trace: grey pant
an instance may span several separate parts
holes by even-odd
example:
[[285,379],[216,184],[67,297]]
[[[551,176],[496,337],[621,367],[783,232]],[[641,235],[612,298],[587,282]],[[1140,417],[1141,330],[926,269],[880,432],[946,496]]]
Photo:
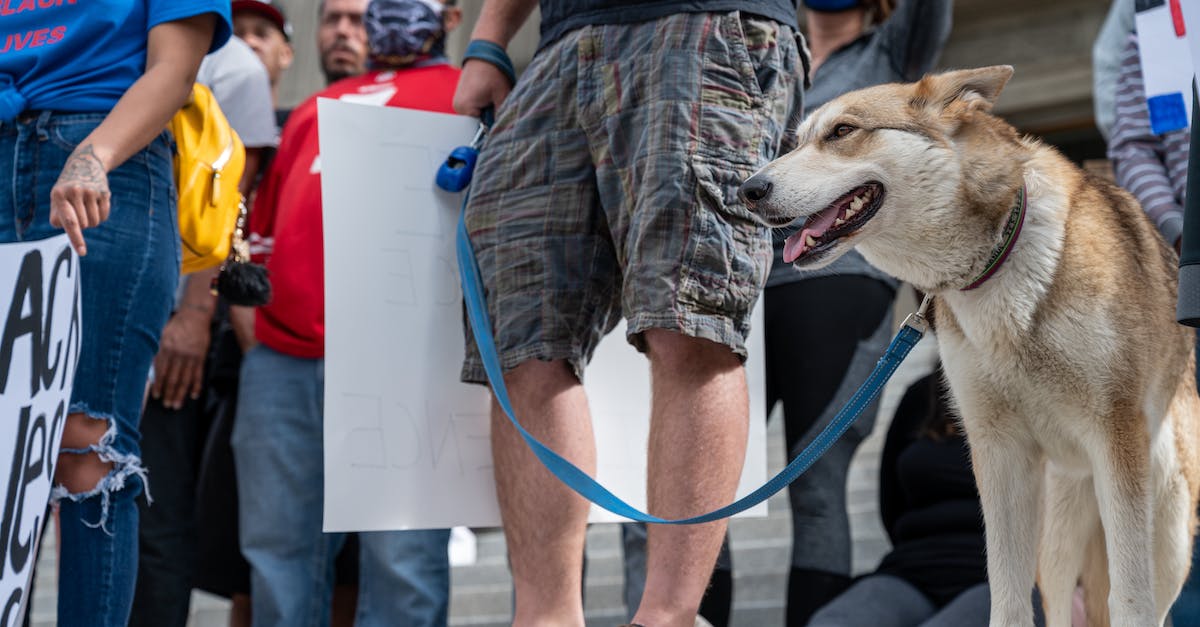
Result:
[[888,575],[871,575],[854,584],[845,592],[819,610],[810,623],[810,627],[987,627],[989,619],[990,595],[986,584],[979,584],[961,593],[947,605],[939,610],[916,588],[902,579]]

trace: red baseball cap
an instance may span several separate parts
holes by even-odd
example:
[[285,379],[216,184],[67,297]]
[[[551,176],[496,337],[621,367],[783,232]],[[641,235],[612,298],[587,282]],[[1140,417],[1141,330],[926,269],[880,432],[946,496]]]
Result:
[[282,32],[286,39],[290,41],[292,36],[292,26],[284,14],[281,8],[275,5],[269,0],[233,0],[231,4],[231,13],[235,15],[243,11],[257,14],[269,20]]

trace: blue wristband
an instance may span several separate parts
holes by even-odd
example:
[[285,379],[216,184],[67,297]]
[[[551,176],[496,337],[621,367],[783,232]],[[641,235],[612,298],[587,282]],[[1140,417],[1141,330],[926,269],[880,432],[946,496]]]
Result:
[[511,84],[516,85],[516,74],[514,65],[503,47],[491,41],[475,39],[469,42],[464,55],[464,62],[469,59],[476,59],[492,64],[504,74]]

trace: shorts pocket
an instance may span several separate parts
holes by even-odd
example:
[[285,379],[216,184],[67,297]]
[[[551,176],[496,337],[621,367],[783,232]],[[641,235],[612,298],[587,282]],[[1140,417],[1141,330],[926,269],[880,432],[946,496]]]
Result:
[[702,204],[706,203],[729,217],[758,225],[754,215],[741,201],[738,195],[739,188],[744,181],[752,176],[757,169],[757,166],[722,160],[716,160],[700,155],[693,155],[692,160],[692,168],[700,191]]
[[762,288],[771,262],[772,252],[769,229],[757,223],[751,214],[737,198],[737,190],[743,180],[753,173],[752,167],[723,163],[719,166],[697,155],[691,165],[697,183],[696,202],[691,222],[690,237],[680,285],[680,300],[710,313],[719,313],[737,320],[748,315]]
[[738,44],[733,49],[738,55],[737,64],[743,74],[744,81],[749,85],[759,102],[777,90],[784,79],[783,73],[790,70],[784,66],[783,46],[787,44],[783,38],[786,34],[779,24],[771,20],[753,15],[739,13],[732,20],[731,28],[736,29]]
[[737,12],[715,16],[716,24],[704,44],[704,52],[699,69],[699,119],[696,129],[698,136],[698,153],[715,159],[750,164],[756,159],[761,133],[760,117],[764,98],[758,83]]

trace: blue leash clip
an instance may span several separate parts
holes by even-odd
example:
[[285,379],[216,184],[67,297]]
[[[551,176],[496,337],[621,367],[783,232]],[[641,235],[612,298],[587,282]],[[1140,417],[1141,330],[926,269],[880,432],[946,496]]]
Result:
[[439,168],[435,179],[438,187],[448,192],[455,193],[464,191],[470,184],[483,140],[486,136],[487,127],[482,121],[472,142],[468,145],[455,148]]

